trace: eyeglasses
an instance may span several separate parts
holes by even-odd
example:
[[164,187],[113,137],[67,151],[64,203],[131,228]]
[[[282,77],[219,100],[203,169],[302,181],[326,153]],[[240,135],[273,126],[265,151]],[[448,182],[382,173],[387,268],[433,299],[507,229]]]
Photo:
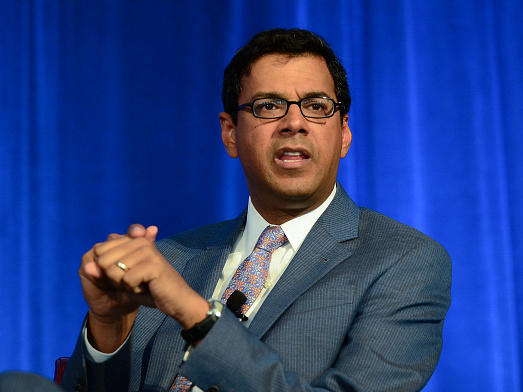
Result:
[[287,115],[290,105],[294,104],[298,105],[303,116],[307,118],[327,118],[332,117],[337,109],[344,105],[340,102],[336,102],[332,99],[327,97],[310,97],[304,98],[298,101],[289,101],[283,98],[269,97],[256,99],[251,102],[240,105],[237,109],[240,110],[249,107],[253,110],[251,112],[255,118],[270,119],[276,119],[281,118]]

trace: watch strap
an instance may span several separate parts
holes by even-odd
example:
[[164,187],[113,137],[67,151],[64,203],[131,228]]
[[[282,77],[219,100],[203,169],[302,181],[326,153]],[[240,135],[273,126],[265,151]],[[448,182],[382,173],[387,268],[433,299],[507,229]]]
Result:
[[223,305],[221,302],[214,300],[209,301],[210,308],[206,316],[203,320],[196,324],[188,330],[182,330],[181,333],[182,338],[190,345],[193,345],[205,337],[210,330],[216,322],[221,316],[221,313],[223,309]]

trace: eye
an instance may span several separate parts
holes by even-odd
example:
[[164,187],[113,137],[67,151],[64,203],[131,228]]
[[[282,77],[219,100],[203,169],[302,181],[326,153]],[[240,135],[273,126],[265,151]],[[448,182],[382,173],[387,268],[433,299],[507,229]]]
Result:
[[285,111],[286,104],[284,100],[271,98],[265,98],[259,99],[254,101],[253,106],[253,111],[259,115],[263,115],[269,113],[274,114],[274,112],[278,112]]
[[277,106],[273,104],[275,103],[269,102],[267,102],[260,105],[259,108],[267,111],[274,110],[276,107]]
[[329,111],[329,103],[331,102],[322,98],[312,98],[310,99],[304,100],[302,101],[302,105],[303,109],[308,110],[306,111],[313,112],[324,113]]

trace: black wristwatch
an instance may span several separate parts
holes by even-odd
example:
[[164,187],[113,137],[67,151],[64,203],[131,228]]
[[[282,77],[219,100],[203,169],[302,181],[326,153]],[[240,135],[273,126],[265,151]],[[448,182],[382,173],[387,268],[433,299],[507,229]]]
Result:
[[182,338],[190,345],[193,345],[197,342],[204,338],[209,331],[216,322],[220,317],[223,309],[223,305],[220,301],[214,300],[208,301],[211,309],[207,312],[207,316],[200,322],[196,324],[188,330],[182,330],[181,333]]

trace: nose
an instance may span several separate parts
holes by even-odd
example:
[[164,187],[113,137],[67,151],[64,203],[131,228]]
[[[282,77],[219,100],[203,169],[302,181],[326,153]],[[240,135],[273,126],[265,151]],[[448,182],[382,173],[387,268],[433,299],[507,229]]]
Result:
[[305,134],[309,132],[306,129],[306,119],[302,114],[298,103],[289,103],[288,111],[285,117],[280,120],[280,126],[281,124],[280,132],[284,133],[288,133],[290,132],[295,133],[299,132]]

